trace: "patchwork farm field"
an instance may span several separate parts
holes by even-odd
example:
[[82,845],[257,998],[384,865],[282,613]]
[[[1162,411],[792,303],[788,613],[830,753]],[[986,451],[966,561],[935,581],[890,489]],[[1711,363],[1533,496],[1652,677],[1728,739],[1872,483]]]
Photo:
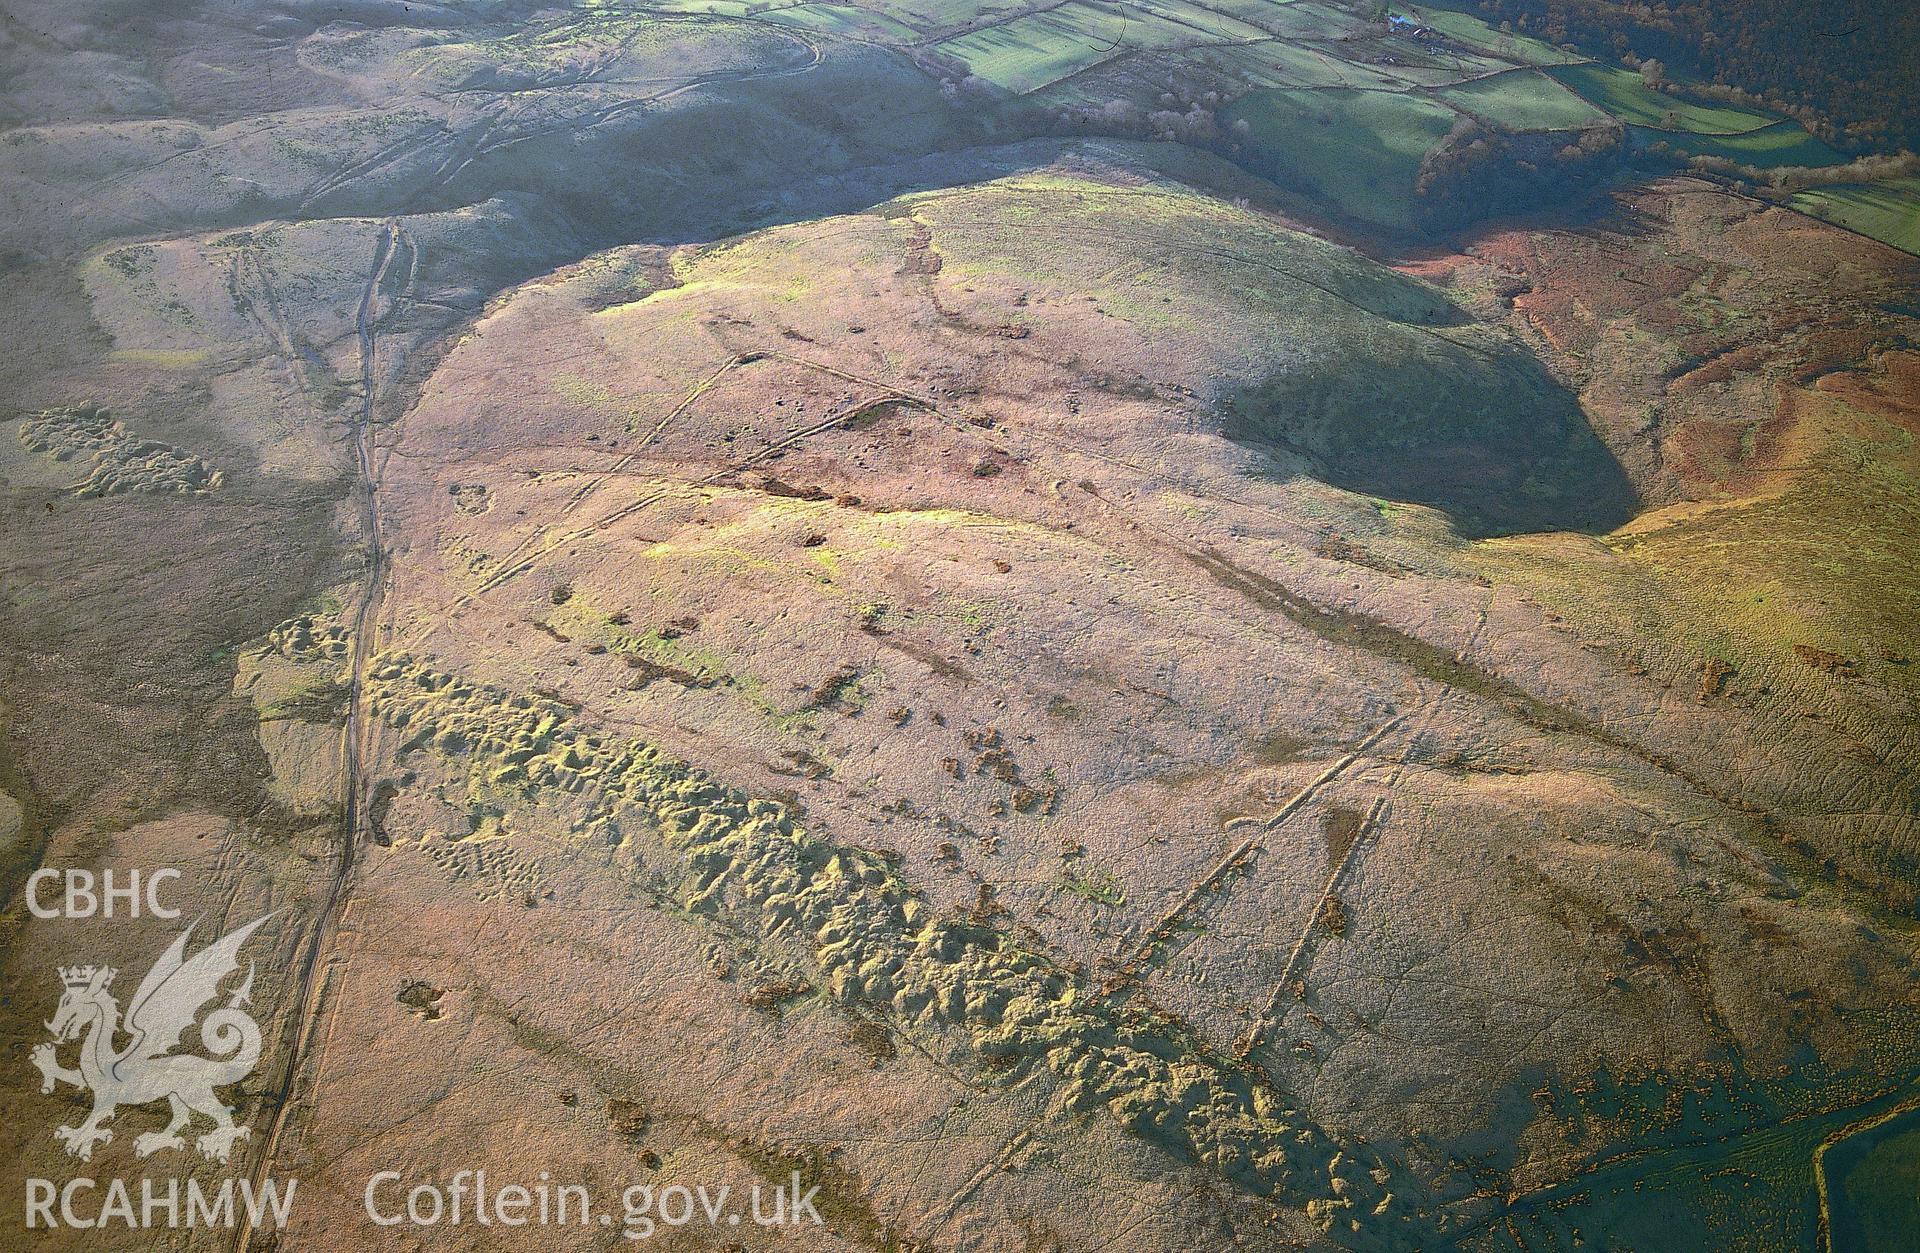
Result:
[[1199,25],[1179,20],[1177,8],[1167,13],[1145,5],[1118,12],[1093,0],[1073,0],[1045,12],[976,30],[932,45],[935,51],[963,62],[972,75],[1019,95],[1036,90],[1105,60],[1118,47],[1154,49],[1186,47],[1207,39],[1259,37],[1260,31],[1228,18],[1201,12]]
[[[1165,138],[1214,127],[1216,145],[1263,178],[1277,175],[1340,216],[1381,228],[1417,233],[1428,216],[1418,203],[1426,167],[1445,162],[1455,122],[1552,141],[1542,156],[1602,132],[1617,131],[1635,153],[1658,164],[1704,157],[1766,176],[1767,171],[1840,166],[1847,158],[1793,120],[1765,111],[1692,99],[1685,84],[1656,89],[1641,74],[1493,25],[1465,11],[1428,5],[1392,8],[1400,29],[1321,0],[1168,0],[1113,8],[1099,0],[981,9],[957,1],[850,5],[729,0],[661,0],[638,8],[643,13],[722,17],[901,50],[937,73],[956,75],[981,97],[1029,98],[1038,106]],[[1825,218],[1911,252],[1897,185],[1885,183],[1842,215],[1829,208]],[[1185,123],[1154,121],[1157,115],[1184,111]],[[1327,93],[1317,103],[1296,92]]]
[[1901,179],[1879,184],[1825,187],[1798,193],[1791,202],[1800,210],[1916,254],[1920,254],[1920,179]]
[[1777,119],[1748,110],[1692,103],[1649,86],[1641,75],[1623,69],[1590,63],[1557,66],[1548,73],[1624,122],[1669,132],[1722,136],[1739,135],[1768,126]]
[[[0,1217],[5,1249],[622,1248],[648,1230],[672,1248],[1223,1253],[1628,1249],[1894,1247],[1910,1225],[1920,1067],[1920,209],[1908,160],[1796,106],[1794,118],[1455,8],[1289,0],[388,2],[65,0],[11,17],[0,53],[0,406],[0,1045],[0,1193],[49,1180],[300,1182],[288,1214],[155,1231]],[[566,1180],[607,1217],[541,1229],[408,1218],[401,1167],[429,1189]],[[164,870],[172,916],[69,917],[30,908],[35,876]],[[693,1188],[810,1196],[781,1235],[657,1205]],[[162,1067],[142,1051],[168,1001],[199,997]],[[115,1075],[211,1077],[190,1110]]]
[[1516,70],[1462,82],[1436,93],[1448,104],[1469,115],[1488,118],[1501,125],[1516,130],[1572,130],[1602,124],[1608,115],[1544,74],[1529,70]]
[[1244,141],[1257,172],[1284,184],[1302,186],[1356,219],[1391,228],[1412,229],[1411,204],[1423,156],[1449,132],[1459,114],[1444,105],[1410,93],[1360,89],[1280,89],[1248,93],[1230,108],[1226,120],[1237,133],[1245,122]]
[[[1820,167],[1840,164],[1843,158],[1835,149],[1814,138],[1799,123],[1783,120],[1745,132],[1729,135],[1686,133],[1680,134],[1636,128],[1634,133],[1649,144],[1662,144],[1674,151],[1688,155],[1717,157],[1754,168],[1789,167]],[[1894,240],[1883,238],[1883,242],[1899,244]]]
[[1413,22],[1429,27],[1462,46],[1484,50],[1487,54],[1521,64],[1547,66],[1582,62],[1587,60],[1579,54],[1526,36],[1498,29],[1481,19],[1461,10],[1429,6],[1407,6],[1394,12],[1404,12]]

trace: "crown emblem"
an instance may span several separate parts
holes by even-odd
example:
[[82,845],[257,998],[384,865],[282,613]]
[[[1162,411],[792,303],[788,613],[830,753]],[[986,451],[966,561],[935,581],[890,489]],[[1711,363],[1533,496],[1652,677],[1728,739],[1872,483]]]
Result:
[[74,967],[59,967],[58,972],[63,984],[70,988],[83,988],[92,984],[96,976],[100,976],[100,987],[104,988],[109,985],[117,972],[113,969],[90,964]]

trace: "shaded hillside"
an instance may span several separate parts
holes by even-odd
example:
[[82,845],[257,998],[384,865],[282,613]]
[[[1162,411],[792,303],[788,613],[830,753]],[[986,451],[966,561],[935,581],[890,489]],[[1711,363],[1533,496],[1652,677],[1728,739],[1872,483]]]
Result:
[[1307,458],[1326,481],[1346,489],[1434,506],[1448,512],[1460,533],[1476,536],[1547,530],[1605,531],[1626,522],[1636,509],[1636,495],[1620,465],[1588,426],[1574,397],[1524,353],[1474,351],[1398,323],[1370,327],[1352,357],[1303,363],[1239,397],[1227,434],[1250,442],[1270,444]]

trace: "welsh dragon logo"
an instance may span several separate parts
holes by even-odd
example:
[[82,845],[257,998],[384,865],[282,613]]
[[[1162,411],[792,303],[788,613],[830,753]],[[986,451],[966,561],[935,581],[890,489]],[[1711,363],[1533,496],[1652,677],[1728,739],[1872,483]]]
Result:
[[[196,1148],[211,1161],[227,1162],[235,1142],[249,1134],[214,1090],[245,1078],[260,1060],[261,1036],[257,1022],[240,1008],[248,1003],[253,980],[253,967],[222,1004],[198,1020],[200,1043],[209,1056],[172,1052],[205,1005],[220,995],[219,985],[238,969],[237,951],[270,914],[233,931],[188,959],[185,953],[196,922],[181,933],[149,971],[128,1004],[123,1025],[118,1001],[109,991],[117,970],[92,964],[58,970],[65,990],[52,1020],[44,1024],[55,1040],[35,1047],[30,1060],[42,1073],[41,1093],[51,1093],[59,1081],[91,1091],[95,1105],[80,1125],[58,1127],[54,1133],[72,1156],[89,1161],[95,1145],[110,1142],[114,1133],[105,1126],[119,1108],[168,1100],[173,1116],[164,1130],[142,1134],[134,1141],[138,1157],[186,1146],[182,1134],[196,1114],[213,1121],[213,1129],[197,1137]],[[58,1048],[83,1036],[76,1070],[59,1065]],[[132,1037],[123,1049],[115,1044],[120,1034]]]

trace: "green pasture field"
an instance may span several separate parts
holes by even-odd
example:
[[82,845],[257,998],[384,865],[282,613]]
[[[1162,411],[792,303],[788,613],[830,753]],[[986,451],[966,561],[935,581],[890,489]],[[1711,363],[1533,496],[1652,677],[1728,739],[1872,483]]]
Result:
[[1127,6],[1129,11],[1135,13],[1146,12],[1192,29],[1195,38],[1243,43],[1271,39],[1268,31],[1237,16],[1193,0],[1140,0]]
[[1907,1116],[1832,1146],[1825,1159],[1829,1170],[1833,1249],[1891,1253],[1910,1248],[1912,1237],[1920,1228],[1920,1120],[1910,1110]]
[[1547,75],[1531,69],[1522,69],[1437,90],[1434,95],[1463,111],[1518,131],[1579,129],[1607,122],[1609,116]]
[[1368,23],[1347,10],[1312,0],[1200,0],[1208,9],[1252,23],[1270,33],[1290,40],[1311,42],[1320,41],[1332,43],[1368,27]]
[[1230,126],[1243,119],[1249,124],[1242,138],[1254,169],[1282,183],[1305,184],[1351,217],[1399,230],[1411,229],[1413,188],[1422,158],[1450,130],[1458,114],[1442,104],[1408,93],[1330,89],[1321,91],[1281,90],[1253,92],[1230,107],[1223,118]]
[[1799,166],[1817,167],[1836,164],[1845,159],[1841,154],[1812,136],[1797,122],[1784,120],[1773,125],[1732,136],[1679,134],[1640,127],[1633,127],[1634,136],[1645,143],[1663,142],[1673,149],[1691,155],[1723,157],[1746,165],[1764,168]]
[[1768,126],[1779,120],[1774,116],[1732,107],[1694,104],[1651,89],[1637,72],[1591,63],[1554,66],[1548,72],[1588,100],[1623,121],[1663,131],[1688,132],[1704,135],[1734,135]]
[[1530,37],[1501,31],[1478,18],[1463,12],[1431,5],[1395,6],[1392,11],[1434,29],[1448,38],[1508,61],[1539,66],[1547,66],[1578,63],[1586,59],[1578,54],[1567,52]]
[[923,33],[960,26],[996,12],[1016,12],[1021,6],[1009,0],[982,4],[980,0],[861,0],[862,9],[887,16]]
[[1027,94],[1131,50],[1188,46],[1209,41],[1206,34],[1190,26],[1132,7],[1121,9],[1085,0],[1073,0],[1058,8],[942,40],[933,49],[963,62],[971,73],[1016,94]]
[[[982,14],[981,6],[968,0],[889,0],[856,5],[807,3],[799,0],[646,0],[642,11],[677,14],[707,14],[726,17],[750,17],[823,34],[840,34],[891,42],[911,42],[932,31],[961,24]],[[596,0],[589,0],[590,7],[613,7]]]
[[[1070,0],[1061,7],[954,34],[930,47],[965,65],[969,72],[1016,95],[1036,95],[1043,105],[1099,105],[1117,97],[1152,109],[1161,76],[1185,64],[1227,97],[1247,92],[1220,112],[1223,127],[1245,120],[1248,130],[1235,133],[1251,169],[1318,195],[1347,216],[1396,230],[1412,230],[1413,185],[1422,159],[1462,113],[1519,132],[1576,131],[1615,119],[1627,123],[1640,146],[1662,145],[1681,155],[1718,157],[1764,169],[1837,165],[1846,158],[1796,122],[1751,109],[1695,103],[1650,88],[1635,72],[1582,59],[1527,37],[1502,32],[1463,12],[1430,4],[1394,6],[1391,11],[1436,28],[1453,46],[1439,49],[1384,32],[1384,25],[1316,0],[1148,0],[1119,7],[1099,0]],[[871,3],[756,3],[751,0],[649,0],[651,12],[746,17],[812,34],[908,45],[943,27],[951,29],[984,12],[969,0],[875,0]],[[1793,208],[1920,256],[1920,180],[1813,189],[1792,197]]]
[[901,44],[915,41],[923,32],[877,9],[833,4],[803,4],[767,10],[760,16],[768,22],[818,34],[850,36]]
[[1907,252],[1920,256],[1920,178],[1907,178],[1876,184],[1852,184],[1812,189],[1796,194],[1789,203],[1794,209],[1865,235]]
[[1312,46],[1273,39],[1264,43],[1220,49],[1213,55],[1217,61],[1235,73],[1250,87],[1353,87],[1390,88],[1398,84],[1386,70],[1345,60]]
[[1199,5],[1216,13],[1266,26],[1277,20],[1276,10],[1283,8],[1310,9],[1317,7],[1304,0],[1195,0]]
[[[673,14],[710,15],[729,17],[743,17],[755,6],[746,0],[650,0],[646,7],[649,11]],[[611,7],[595,5],[596,8]]]
[[1445,86],[1515,68],[1511,62],[1476,52],[1431,46],[1405,38],[1382,35],[1362,43],[1357,41],[1342,48],[1346,54],[1365,58],[1400,81],[1420,87]]

